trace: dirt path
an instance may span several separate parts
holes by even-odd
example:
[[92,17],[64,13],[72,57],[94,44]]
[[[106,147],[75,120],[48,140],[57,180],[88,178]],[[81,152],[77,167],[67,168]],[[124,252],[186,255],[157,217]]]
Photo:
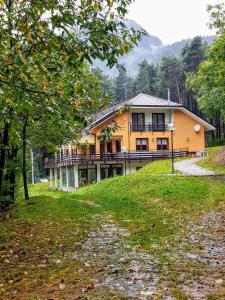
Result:
[[85,241],[76,243],[77,249],[79,249],[75,254],[75,259],[83,263],[88,267],[94,268],[100,275],[95,281],[94,286],[100,290],[104,287],[108,288],[119,297],[114,299],[125,299],[121,297],[131,297],[128,299],[163,299],[167,300],[180,299],[223,299],[224,287],[224,273],[223,269],[225,265],[225,251],[224,247],[225,243],[224,218],[223,212],[214,211],[207,214],[198,221],[190,221],[187,230],[187,235],[180,239],[178,248],[171,248],[171,252],[166,254],[174,262],[170,265],[166,264],[160,267],[159,258],[151,256],[147,252],[131,246],[128,241],[129,235],[127,231],[115,225],[112,220],[105,220],[100,228],[96,231],[91,231]]
[[157,260],[142,250],[130,246],[127,241],[128,233],[125,229],[120,228],[113,223],[114,222],[110,220],[105,223],[96,231],[90,232],[87,239],[84,243],[76,243],[77,246],[80,247],[80,251],[75,254],[77,259],[82,262],[87,266],[91,266],[96,268],[97,272],[101,272],[101,277],[95,284],[96,287],[103,286],[109,287],[113,291],[117,291],[118,294],[122,296],[129,296],[133,299],[146,299],[147,296],[154,295],[156,292],[157,283],[159,278],[157,274]]
[[201,160],[204,158],[193,158],[191,159],[184,160],[176,162],[175,162],[174,166],[176,170],[180,171],[182,174],[186,175],[205,176],[215,175],[215,171],[211,171],[197,165],[196,166],[196,162]]

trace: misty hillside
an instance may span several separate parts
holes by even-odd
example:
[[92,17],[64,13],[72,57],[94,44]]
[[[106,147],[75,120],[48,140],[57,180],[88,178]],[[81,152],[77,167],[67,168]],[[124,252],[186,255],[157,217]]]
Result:
[[[132,52],[125,56],[119,59],[119,62],[125,65],[126,68],[129,75],[133,75],[136,74],[138,68],[138,64],[145,59],[149,62],[154,64],[158,63],[163,56],[171,56],[173,55],[178,56],[186,43],[190,42],[190,39],[185,39],[181,41],[176,42],[170,45],[164,45],[158,37],[148,34],[148,36],[144,36],[139,43],[138,47],[135,47]],[[111,69],[107,68],[103,62],[97,61],[94,65],[95,67],[99,67],[105,74],[110,75],[116,75],[117,73],[116,68]],[[132,20],[127,20],[126,24],[130,27],[133,27],[137,29],[144,29],[138,24]],[[209,36],[205,37],[202,37],[203,41],[210,44],[214,41],[214,36]]]

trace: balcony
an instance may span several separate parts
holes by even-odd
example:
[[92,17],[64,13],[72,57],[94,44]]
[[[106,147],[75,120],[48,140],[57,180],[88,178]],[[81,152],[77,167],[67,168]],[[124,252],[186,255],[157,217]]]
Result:
[[130,126],[130,130],[133,132],[162,132],[169,131],[168,124],[159,125],[151,124],[153,123],[137,124],[131,123]]
[[[78,154],[74,155],[66,155],[62,156],[58,154],[50,156],[51,157],[46,158],[45,163],[45,168],[54,168],[66,166],[71,166],[79,164],[80,165],[85,165],[99,163],[123,163],[129,162],[127,163],[134,162],[150,162],[156,160],[164,159],[168,159],[172,157],[172,150],[150,150],[148,151],[140,151],[118,152],[114,153],[94,154],[90,154],[82,155]],[[174,149],[173,154],[174,158],[183,157],[187,156],[189,150],[185,149]]]

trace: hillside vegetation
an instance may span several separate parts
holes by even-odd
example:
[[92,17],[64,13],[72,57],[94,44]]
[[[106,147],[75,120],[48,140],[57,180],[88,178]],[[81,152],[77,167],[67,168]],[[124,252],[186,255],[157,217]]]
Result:
[[[84,261],[78,259],[81,251],[81,257],[85,257],[82,248],[82,244],[91,232],[97,232],[109,223],[113,230],[121,228],[127,232],[123,245],[127,243],[138,251],[146,251],[157,258],[153,260],[170,266],[166,278],[172,294],[177,295],[178,299],[187,299],[184,291],[177,289],[177,283],[180,265],[176,263],[180,243],[181,239],[187,236],[187,224],[199,219],[208,212],[223,207],[223,202],[225,198],[225,190],[224,183],[215,178],[204,178],[162,175],[170,172],[170,161],[159,161],[148,165],[134,174],[105,180],[99,183],[83,188],[71,193],[49,190],[47,184],[37,184],[30,187],[31,199],[27,204],[20,199],[11,211],[1,216],[4,220],[0,227],[1,256],[0,299],[7,299],[23,299],[46,299],[50,296],[55,299],[99,299],[99,295],[104,299],[110,299],[114,296],[120,297],[116,289],[112,290],[107,287],[100,287],[94,284],[106,272],[104,267],[92,266],[89,261],[93,254]],[[186,274],[191,278],[196,275],[196,268],[199,268],[197,275],[202,271],[196,262],[192,263],[185,265]],[[103,247],[100,252],[105,252]]]
[[214,171],[218,174],[225,174],[225,150],[224,146],[218,146],[216,147],[211,147],[207,149],[207,154],[208,156],[203,160],[202,160],[197,163],[198,165],[208,169]]

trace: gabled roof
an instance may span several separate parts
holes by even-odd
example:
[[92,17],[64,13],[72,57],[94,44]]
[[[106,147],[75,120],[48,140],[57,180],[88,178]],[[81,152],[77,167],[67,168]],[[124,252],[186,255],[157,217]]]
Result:
[[174,107],[181,106],[181,104],[166,100],[152,96],[146,94],[142,94],[142,93],[135,97],[129,100],[128,100],[130,105],[137,107],[137,106],[146,107]]
[[94,116],[94,120],[91,125],[91,127],[96,124],[104,120],[108,117],[112,115],[125,105],[129,105],[132,107],[177,107],[182,106],[181,104],[170,101],[169,101],[152,96],[144,94],[141,93],[133,98],[127,100],[123,100],[105,108],[98,113]]
[[178,103],[159,98],[149,95],[141,93],[135,97],[130,99],[121,101],[102,110],[93,117],[94,121],[90,124],[89,128],[92,128],[101,123],[113,115],[120,109],[125,105],[129,105],[131,107],[136,107],[134,108],[143,107],[152,107],[167,108],[171,109],[175,108],[181,110],[190,116],[198,121],[199,121],[205,126],[207,130],[213,130],[215,129],[211,124],[194,114],[189,111],[182,105]]

